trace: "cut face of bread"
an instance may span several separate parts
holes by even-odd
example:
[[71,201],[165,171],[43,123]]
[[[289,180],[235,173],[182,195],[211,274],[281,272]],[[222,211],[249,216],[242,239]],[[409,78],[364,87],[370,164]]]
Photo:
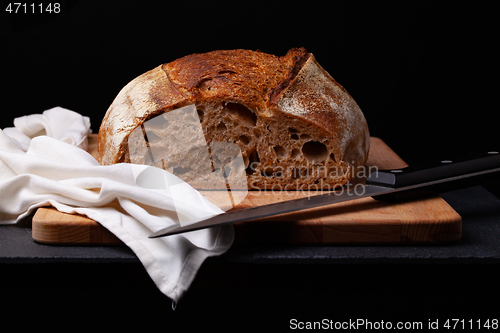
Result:
[[[243,50],[218,51],[188,56],[158,67],[137,78],[124,87],[108,110],[100,128],[98,149],[101,164],[128,162],[154,165],[170,171],[196,187],[215,187],[215,180],[196,183],[195,178],[218,170],[230,178],[243,169],[249,189],[293,190],[298,189],[332,189],[347,182],[352,176],[353,167],[363,166],[367,158],[369,147],[369,132],[364,116],[354,100],[316,61],[311,54],[302,49],[292,49],[282,58],[258,52]],[[216,143],[227,143],[227,161],[235,161],[237,153],[231,153],[230,144],[241,149],[242,166],[220,164],[219,168],[214,167],[214,161],[225,153],[221,145],[216,153]],[[192,122],[161,116],[192,105],[198,119]],[[212,161],[211,165],[196,162],[208,159]]]
[[231,102],[223,102],[210,105],[198,105],[197,108],[203,115],[202,125],[205,130],[205,135],[213,141],[222,142],[234,142],[241,148],[246,172],[249,177],[249,189],[261,189],[265,183],[265,188],[278,190],[280,186],[287,186],[287,189],[296,189],[306,184],[331,184],[331,178],[347,177],[348,169],[346,164],[339,164],[335,159],[334,141],[327,132],[297,118],[284,115],[277,117],[258,117],[256,113],[242,104]]

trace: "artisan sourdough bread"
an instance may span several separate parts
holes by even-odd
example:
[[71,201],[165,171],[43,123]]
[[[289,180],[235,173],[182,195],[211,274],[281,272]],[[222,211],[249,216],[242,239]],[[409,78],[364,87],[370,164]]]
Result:
[[[171,111],[190,106],[196,108],[202,131],[207,144],[220,142],[233,143],[240,148],[249,189],[330,189],[344,184],[352,178],[354,170],[366,163],[369,147],[369,132],[364,115],[352,97],[318,63],[312,54],[302,49],[290,49],[285,56],[279,57],[257,51],[241,50],[223,50],[200,54],[193,54],[159,66],[133,80],[120,91],[104,117],[99,132],[98,152],[100,164],[106,165],[123,162],[148,164],[147,156],[155,148],[162,147],[160,157],[157,152],[154,161],[148,159],[150,164],[175,172],[179,177],[189,182],[194,175],[206,173],[206,167],[196,162],[201,157],[193,152],[181,154],[190,150],[189,143],[193,136],[171,121],[158,121],[145,139],[142,150],[137,147],[138,134],[146,136],[144,124]],[[172,141],[187,143],[185,149],[167,148]],[[216,168],[212,165],[210,171],[224,172],[224,168]],[[137,154],[143,158],[137,161]]]

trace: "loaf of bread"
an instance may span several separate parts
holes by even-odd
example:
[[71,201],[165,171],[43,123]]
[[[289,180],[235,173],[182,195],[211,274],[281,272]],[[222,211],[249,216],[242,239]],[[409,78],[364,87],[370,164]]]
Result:
[[[131,133],[137,133],[143,124],[157,116],[191,105],[196,108],[206,143],[225,142],[237,144],[241,150],[249,189],[330,189],[344,184],[352,178],[355,170],[366,162],[369,148],[369,131],[364,115],[355,101],[318,63],[312,54],[301,48],[291,50],[284,56],[280,57],[256,51],[242,50],[222,50],[199,54],[193,54],[159,66],[133,80],[121,90],[109,108],[100,127],[98,145],[99,162],[103,165],[125,162],[134,163],[129,147]],[[168,141],[178,136],[177,141],[185,140],[185,133],[175,134],[180,128],[165,121],[154,140],[148,139],[148,150],[154,145],[168,147]],[[199,172],[194,155],[189,153],[193,160],[184,157],[177,161],[177,175],[184,180]],[[176,153],[165,148],[163,162],[155,165],[173,171],[165,162]]]

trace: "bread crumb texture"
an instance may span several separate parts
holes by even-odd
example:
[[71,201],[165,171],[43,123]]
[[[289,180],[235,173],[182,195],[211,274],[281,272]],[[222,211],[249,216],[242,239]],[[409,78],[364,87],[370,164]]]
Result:
[[[223,161],[216,161],[220,167],[214,168],[214,155],[210,166],[203,162],[211,152],[205,148],[216,142],[232,143],[240,147],[249,190],[270,189],[274,191],[331,189],[344,184],[355,176],[353,171],[365,165],[369,149],[369,131],[364,115],[355,101],[318,63],[311,53],[301,48],[290,50],[285,56],[279,57],[257,51],[243,50],[224,50],[186,56],[158,67],[134,79],[121,90],[108,110],[100,126],[98,150],[100,163],[104,165],[127,162],[155,165],[171,172],[198,188],[210,188],[210,181],[198,182],[199,176],[222,171],[228,177],[235,171],[229,157],[226,167]],[[163,116],[169,112],[190,105],[196,105],[196,123],[181,127],[179,122]],[[155,158],[147,158],[153,153]]]

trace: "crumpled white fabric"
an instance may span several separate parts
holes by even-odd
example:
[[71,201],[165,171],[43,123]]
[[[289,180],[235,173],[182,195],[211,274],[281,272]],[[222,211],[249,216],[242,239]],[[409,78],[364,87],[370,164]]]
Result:
[[91,132],[90,127],[90,119],[72,111],[60,107],[56,107],[39,114],[35,114],[14,119],[14,127],[6,128],[3,130],[23,151],[27,151],[30,145],[31,139],[37,136],[46,135],[86,150],[88,142],[87,137]]
[[[38,114],[14,119],[15,128],[0,129],[0,223],[15,223],[41,206],[51,205],[61,212],[83,214],[97,221],[109,230],[134,251],[159,289],[174,301],[178,301],[189,287],[203,261],[208,257],[222,254],[229,249],[234,239],[233,228],[229,226],[212,228],[163,238],[148,239],[150,233],[178,222],[176,208],[194,220],[224,212],[193,189],[186,191],[186,183],[172,174],[161,169],[166,184],[165,189],[147,189],[136,185],[136,178],[147,166],[128,164],[123,163],[109,166],[101,166],[86,150],[90,124],[89,119],[67,109],[57,107]],[[178,184],[184,185],[182,197],[173,197],[169,189]]]

